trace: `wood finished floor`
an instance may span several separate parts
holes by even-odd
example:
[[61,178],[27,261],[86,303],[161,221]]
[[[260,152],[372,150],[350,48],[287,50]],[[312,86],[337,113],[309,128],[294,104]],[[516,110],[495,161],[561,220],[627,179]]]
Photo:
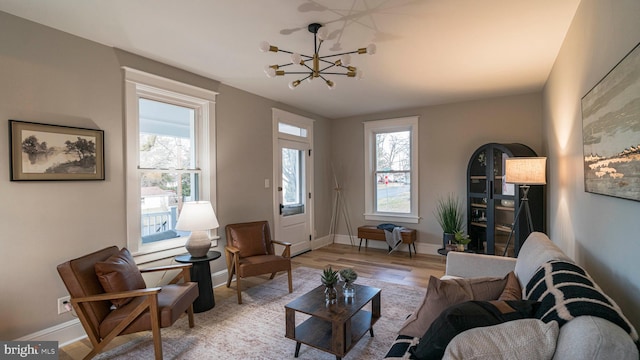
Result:
[[[367,248],[362,248],[359,252],[357,247],[347,245],[333,244],[331,245],[296,256],[292,260],[293,267],[306,267],[320,269],[331,266],[335,269],[340,269],[348,267],[353,268],[360,276],[403,284],[426,288],[430,275],[439,277],[445,274],[445,257],[441,256],[417,254],[410,258],[407,252],[395,252],[389,255],[386,250]],[[91,345],[88,338],[68,345],[59,350],[59,360],[70,360],[81,359],[90,351]],[[214,288],[215,298],[217,302],[230,297],[236,298],[235,281],[229,289],[225,285]],[[121,345],[136,337],[145,336],[150,336],[150,332],[142,332],[118,337],[106,348],[110,349]],[[267,276],[259,276],[242,280],[243,288],[255,286],[269,280]]]

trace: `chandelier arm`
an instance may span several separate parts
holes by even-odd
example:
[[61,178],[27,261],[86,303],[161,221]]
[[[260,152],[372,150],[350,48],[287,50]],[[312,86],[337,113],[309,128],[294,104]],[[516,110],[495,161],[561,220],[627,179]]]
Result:
[[[299,72],[284,72],[283,76],[284,75],[299,74],[308,74],[310,73],[306,71],[303,71]],[[309,74],[308,78],[310,76]]]
[[331,63],[329,63],[330,65],[326,67],[319,70],[320,73],[321,71],[321,73],[328,69],[329,69],[336,66],[335,64]]
[[348,76],[348,74],[344,73],[327,72],[325,72],[320,75],[320,77],[322,77],[321,75],[341,75]]
[[328,55],[323,56],[319,57],[321,59],[333,57],[350,54],[354,54],[358,53],[358,50],[356,50],[354,51],[341,53]]

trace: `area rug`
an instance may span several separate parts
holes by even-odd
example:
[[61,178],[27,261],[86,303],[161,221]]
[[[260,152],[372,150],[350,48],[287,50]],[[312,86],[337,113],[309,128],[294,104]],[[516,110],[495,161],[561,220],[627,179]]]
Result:
[[[162,329],[163,359],[294,359],[295,341],[285,337],[285,305],[291,301],[320,285],[321,270],[301,267],[293,270],[294,293],[288,293],[287,274],[281,274],[272,280],[245,290],[242,296],[243,304],[239,305],[235,296],[216,302],[216,306],[211,310],[195,315],[195,328],[189,328],[186,318],[179,319],[172,327]],[[401,285],[359,276],[356,283],[381,288],[381,318],[374,324],[374,337],[365,334],[344,358],[349,359],[382,359],[395,339],[398,331],[406,318],[421,302],[426,290],[421,288]],[[95,359],[153,359],[153,343],[150,333],[100,355]],[[334,360],[336,356],[302,344],[298,359],[319,360]],[[304,315],[296,313],[296,322],[301,322],[305,319]],[[364,308],[370,310],[370,303]]]

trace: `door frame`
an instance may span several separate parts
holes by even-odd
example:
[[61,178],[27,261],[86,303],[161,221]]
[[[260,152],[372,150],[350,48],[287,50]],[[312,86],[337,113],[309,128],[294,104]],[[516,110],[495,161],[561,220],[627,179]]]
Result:
[[[273,199],[274,239],[283,241],[287,240],[281,238],[280,201],[278,189],[280,174],[280,149],[279,140],[286,140],[307,144],[311,152],[307,158],[306,169],[306,180],[307,204],[306,211],[310,235],[309,250],[315,237],[314,212],[314,163],[313,140],[313,124],[315,120],[275,108],[272,108],[272,130],[273,162],[272,193]],[[285,123],[307,130],[307,136],[303,137],[279,132],[279,123]]]

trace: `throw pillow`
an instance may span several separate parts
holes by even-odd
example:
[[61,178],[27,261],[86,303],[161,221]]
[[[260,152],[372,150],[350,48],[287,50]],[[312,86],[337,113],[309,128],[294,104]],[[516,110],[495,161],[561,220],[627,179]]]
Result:
[[421,338],[416,348],[409,350],[416,359],[440,359],[444,354],[446,348],[452,339],[460,333],[469,329],[494,325],[508,321],[533,317],[539,304],[534,301],[521,300],[519,301],[470,301],[452,306],[441,313],[433,322],[426,332]]
[[569,262],[557,260],[551,260],[540,267],[526,286],[525,298],[540,301],[541,305],[535,316],[545,322],[558,321],[560,327],[577,316],[589,315],[606,319],[619,326],[628,333],[634,341],[638,342],[638,332],[625,317],[618,305],[601,290],[584,269],[577,265]]
[[512,271],[507,275],[507,279],[506,284],[502,293],[497,300],[522,300],[522,289],[520,285],[519,281],[514,272]]
[[507,281],[508,276],[501,278],[485,277],[479,278],[460,278],[445,280],[441,280],[435,277],[431,276],[427,287],[427,291],[422,302],[413,313],[405,322],[401,328],[398,334],[414,337],[421,337],[441,312],[450,306],[471,300],[480,300],[482,301],[498,299],[504,288]]
[[470,329],[454,337],[445,349],[443,360],[509,360],[516,359],[539,360],[550,360],[554,356],[559,329],[557,322],[545,323],[537,319],[521,319],[487,327]]
[[232,245],[239,249],[240,258],[263,255],[267,255],[268,253],[264,239],[264,231],[263,227],[253,226],[243,226],[230,229],[232,241]]
[[[94,266],[96,274],[105,292],[120,292],[147,288],[142,276],[130,253],[126,248],[122,248],[118,254],[113,255],[104,261],[98,262]],[[120,307],[130,302],[133,298],[124,298],[111,300],[116,307]]]

